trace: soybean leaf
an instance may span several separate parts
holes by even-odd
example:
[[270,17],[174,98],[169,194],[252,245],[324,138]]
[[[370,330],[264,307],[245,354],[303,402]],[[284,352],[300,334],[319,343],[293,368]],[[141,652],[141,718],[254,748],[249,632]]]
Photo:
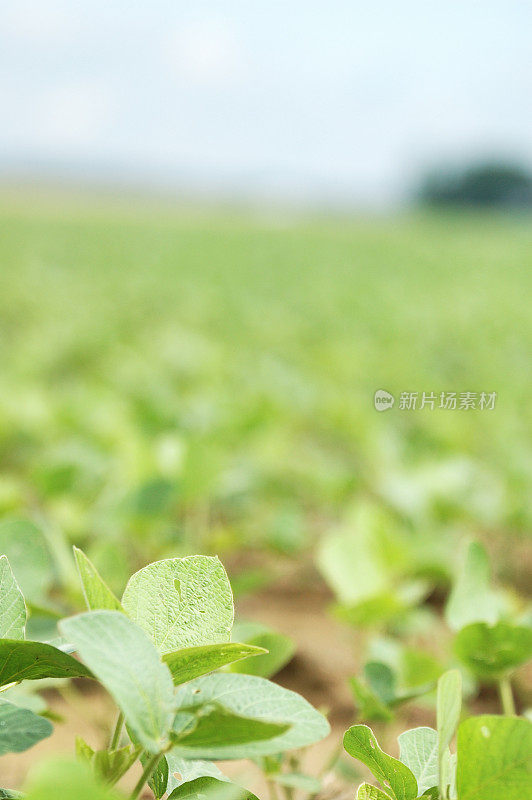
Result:
[[202,708],[207,709],[214,704],[230,713],[261,722],[291,726],[283,733],[267,740],[229,745],[221,744],[207,748],[177,747],[174,752],[188,758],[203,758],[220,760],[253,757],[272,754],[302,747],[324,738],[330,730],[327,720],[299,695],[259,677],[226,673],[214,673],[184,685],[177,694],[179,704],[178,711],[190,714],[196,713]]
[[82,763],[56,758],[43,762],[30,776],[27,795],[24,800],[57,800],[58,796],[65,800],[118,800],[118,796],[110,789],[99,783],[87,765]]
[[214,671],[225,665],[253,656],[259,656],[266,652],[263,648],[239,643],[221,643],[216,644],[185,648],[164,654],[163,661],[167,664],[173,679],[174,685],[178,685]]
[[227,671],[255,675],[268,678],[275,674],[290,661],[295,651],[295,643],[291,638],[258,623],[250,622],[236,622],[233,628],[233,639],[265,649],[266,653],[250,660],[233,663]]
[[57,648],[45,643],[23,640],[14,640],[2,639],[0,643],[0,687],[23,680],[35,680],[45,678],[93,677],[89,669],[70,655]]
[[73,549],[76,564],[83,589],[84,596],[89,610],[95,610],[102,609],[123,611],[122,605],[101,577],[92,563],[81,549],[74,546]]
[[53,730],[52,724],[46,719],[35,714],[31,710],[17,706],[6,700],[0,698],[0,756],[13,752],[19,753],[28,749],[41,740],[50,736]]
[[371,771],[377,780],[384,786],[386,791],[391,790],[396,800],[415,800],[418,796],[418,790],[416,778],[409,768],[400,761],[388,755],[381,750],[371,729],[364,725],[355,725],[348,729],[344,736],[344,747],[348,754],[364,763]]
[[419,727],[402,733],[398,738],[400,749],[400,760],[409,767],[416,778],[418,786],[418,791],[421,795],[428,789],[438,785],[439,772],[438,759],[438,734],[434,729],[427,727]]
[[441,676],[438,682],[437,695],[437,717],[439,784],[441,794],[444,798],[447,792],[447,788],[451,781],[449,753],[448,749],[456,730],[460,716],[462,701],[462,679],[459,670],[449,670]]
[[218,767],[212,762],[204,760],[192,760],[183,758],[177,755],[173,750],[165,755],[165,761],[167,765],[167,791],[170,792],[175,788],[184,783],[192,781],[200,777],[213,777],[219,780],[228,780]]
[[500,622],[491,627],[485,623],[476,623],[463,628],[458,634],[455,640],[455,651],[460,660],[478,677],[491,680],[495,680],[529,660],[532,656],[532,628],[514,625],[504,622]]
[[14,791],[6,789],[0,789],[0,800],[16,800],[23,797],[21,793]]
[[[169,775],[168,770],[168,763],[164,755],[159,761],[150,778],[148,784],[154,795],[156,800],[160,800],[169,789],[168,784],[168,779]],[[146,766],[146,759],[142,759],[143,766]]]
[[198,556],[161,560],[145,567],[131,577],[126,587],[122,600],[123,607],[132,619],[149,634],[160,652],[165,653],[182,648],[229,641],[234,612],[231,588],[224,568],[217,557]]
[[374,661],[370,661],[365,664],[364,673],[366,679],[371,689],[380,699],[384,704],[392,704],[396,698],[396,677],[392,669],[385,663]]
[[458,758],[457,777],[457,788],[459,800],[502,800],[522,800],[529,796],[532,783],[532,723],[524,718],[492,716],[487,715],[467,719],[459,726],[457,749]]
[[19,585],[27,601],[40,605],[45,602],[46,596],[54,577],[53,564],[48,545],[43,533],[32,522],[21,520],[9,520],[0,525],[0,553],[5,554],[8,558]]
[[199,706],[193,709],[182,709],[176,716],[174,723],[174,734],[173,739],[177,748],[178,752],[193,750],[194,754],[206,756],[219,746],[227,747],[240,746],[259,741],[268,740],[280,735],[288,729],[289,725],[255,719],[239,715],[226,709],[218,703],[210,703],[205,706]]
[[363,783],[365,784],[360,785],[357,792],[356,800],[390,800],[390,795],[389,795],[380,789],[374,786],[367,783]]
[[60,624],[61,631],[76,647],[81,657],[111,695],[124,714],[127,723],[139,743],[149,752],[160,753],[168,742],[168,736],[173,720],[175,703],[172,680],[167,667],[162,663],[156,650],[146,633],[119,611],[100,610],[86,613],[64,620]]
[[8,557],[4,555],[0,557],[0,638],[6,638],[15,640],[24,639],[27,614],[23,595],[11,569]]
[[456,581],[450,594],[445,611],[446,620],[452,630],[457,631],[473,622],[485,622],[493,625],[497,620],[499,613],[499,604],[497,596],[490,586],[491,576],[491,570],[488,555],[484,547],[478,542],[470,542],[463,567]]
[[258,800],[258,798],[251,792],[229,781],[221,781],[213,777],[199,777],[192,781],[184,783],[175,789],[170,795],[168,800]]

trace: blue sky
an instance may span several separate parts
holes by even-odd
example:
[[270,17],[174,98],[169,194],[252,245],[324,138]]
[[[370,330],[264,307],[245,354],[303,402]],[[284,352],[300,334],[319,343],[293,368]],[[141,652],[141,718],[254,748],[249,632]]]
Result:
[[81,174],[118,174],[169,185],[183,184],[206,190],[248,191],[267,196],[343,198],[369,204],[393,201],[425,166],[444,160],[499,154],[532,162],[532,3],[513,0],[390,0],[383,2],[288,0],[249,0],[124,2],[120,0],[4,0],[0,9],[0,161],[2,168],[61,169],[74,165]]

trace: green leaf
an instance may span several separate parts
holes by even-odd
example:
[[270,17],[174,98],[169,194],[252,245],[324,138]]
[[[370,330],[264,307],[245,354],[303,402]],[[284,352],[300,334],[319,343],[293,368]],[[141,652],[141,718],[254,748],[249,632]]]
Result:
[[463,567],[456,581],[450,594],[445,611],[446,620],[452,630],[457,631],[473,622],[484,622],[492,625],[497,621],[499,613],[499,603],[496,595],[490,587],[491,571],[488,554],[483,546],[477,542],[470,542]]
[[258,800],[258,798],[251,792],[229,781],[221,781],[213,777],[199,777],[192,781],[184,783],[175,789],[170,795],[168,800]]
[[438,785],[439,780],[438,751],[438,734],[434,729],[427,727],[419,727],[402,733],[398,738],[400,749],[400,760],[409,767],[416,778],[418,786],[418,791],[421,795],[428,789]]
[[371,729],[364,725],[355,725],[348,729],[343,738],[344,747],[348,754],[359,760],[367,766],[378,781],[384,786],[386,790],[390,789],[397,800],[416,800],[418,793],[416,778],[408,767],[400,761],[388,755],[381,750]]
[[236,662],[229,667],[227,671],[254,675],[268,678],[280,671],[291,659],[295,651],[295,643],[291,638],[258,623],[250,622],[237,622],[233,628],[233,639],[252,645],[263,648],[267,651],[265,654],[244,662]]
[[226,572],[218,558],[205,556],[191,556],[186,558],[175,558],[152,563],[133,575],[127,584],[122,600],[124,608],[131,618],[150,635],[157,648],[164,654],[181,648],[220,643],[229,641],[234,616],[232,593]]
[[504,622],[500,622],[491,627],[484,623],[476,623],[468,626],[460,631],[455,640],[455,652],[459,659],[477,676],[484,679],[495,680],[528,661],[532,656],[532,629],[524,626],[516,626]]
[[35,714],[28,709],[19,707],[4,699],[0,699],[0,756],[13,752],[19,753],[28,749],[41,740],[51,735],[53,727],[49,721]]
[[462,679],[459,670],[449,670],[441,676],[438,682],[437,695],[437,715],[438,749],[439,785],[441,794],[444,798],[451,780],[449,751],[449,746],[453,738],[459,721],[462,702]]
[[27,614],[23,595],[11,569],[8,558],[4,555],[0,557],[0,638],[6,638],[15,640],[24,639]]
[[7,556],[22,592],[26,600],[37,605],[44,603],[54,577],[52,560],[46,539],[41,531],[31,522],[22,520],[10,520],[0,525],[0,553]]
[[158,753],[166,746],[173,719],[175,703],[172,680],[167,667],[162,663],[156,650],[146,633],[119,611],[100,610],[86,613],[64,620],[60,624],[60,630],[76,647],[81,657],[111,695],[124,714],[126,721],[139,743],[149,752]]
[[4,789],[0,789],[0,800],[16,800],[24,796],[20,793],[15,791]]
[[[388,592],[395,589],[394,578],[397,570],[396,564],[400,562],[401,553],[394,538],[396,522],[379,508],[364,502],[355,510],[354,519],[348,521],[346,525],[322,538],[318,551],[317,558],[318,567],[342,604],[346,606],[356,606],[363,601],[382,596],[388,600]],[[379,613],[386,609],[379,604]]]
[[211,672],[233,662],[253,656],[255,657],[266,652],[263,648],[239,643],[221,643],[181,649],[164,654],[163,659],[170,671],[175,685],[181,684]]
[[208,708],[214,704],[230,713],[261,722],[291,726],[283,733],[268,740],[229,745],[222,744],[206,748],[178,747],[174,752],[187,758],[202,758],[218,760],[253,757],[272,754],[302,747],[320,740],[329,733],[329,726],[325,718],[299,695],[259,677],[224,673],[215,673],[184,685],[178,692],[179,710],[191,714],[202,708]]
[[458,756],[457,781],[458,797],[462,800],[522,800],[530,796],[532,784],[532,723],[524,718],[491,716],[471,717],[460,724],[458,732],[457,752]]
[[14,640],[2,639],[0,643],[0,687],[23,680],[35,680],[45,678],[93,677],[89,669],[70,655],[46,643],[21,640]]
[[86,764],[55,758],[39,764],[37,770],[31,773],[29,781],[28,790],[25,800],[55,800],[59,797],[63,800],[118,800],[117,795],[108,788],[99,783]]
[[204,760],[192,760],[183,758],[176,754],[175,751],[171,751],[164,756],[167,764],[168,779],[167,782],[167,791],[170,792],[175,788],[184,783],[192,781],[200,777],[213,777],[219,780],[227,780],[219,768],[212,762]]
[[279,736],[288,730],[289,725],[255,719],[238,715],[216,703],[209,703],[205,706],[199,706],[192,709],[182,709],[177,715],[174,722],[174,733],[173,740],[179,752],[183,752],[183,748],[192,749],[195,754],[208,755],[216,748],[221,746],[226,747],[245,745],[259,741],[268,740]]
[[122,605],[101,577],[92,563],[81,549],[74,546],[73,551],[87,606],[91,610],[105,609],[123,611]]
[[367,783],[363,783],[365,784],[360,785],[357,792],[356,800],[390,800],[390,796],[380,789],[374,786]]
[[[165,756],[161,757],[156,766],[148,783],[155,796],[156,800],[160,800],[166,792],[171,790],[168,785],[169,777],[169,771],[168,762]],[[147,760],[145,756],[142,760],[144,768],[146,765]]]

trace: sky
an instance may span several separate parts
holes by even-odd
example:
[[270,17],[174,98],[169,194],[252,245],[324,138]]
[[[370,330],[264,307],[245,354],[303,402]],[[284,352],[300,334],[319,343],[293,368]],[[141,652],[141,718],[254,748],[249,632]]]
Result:
[[243,193],[266,197],[343,200],[370,205],[394,202],[432,165],[496,156],[532,164],[532,4],[526,0],[377,0],[371,3],[354,0],[154,0],[140,3],[134,0],[4,0],[0,5],[0,172],[75,174],[81,178],[121,178],[175,188],[184,186],[202,192]]

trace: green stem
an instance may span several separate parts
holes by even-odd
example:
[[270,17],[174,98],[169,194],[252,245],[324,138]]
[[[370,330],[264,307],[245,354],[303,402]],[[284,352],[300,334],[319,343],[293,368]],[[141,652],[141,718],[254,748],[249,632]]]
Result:
[[502,707],[504,715],[509,716],[516,716],[516,708],[510,678],[506,676],[499,679],[499,689]]
[[109,747],[110,751],[116,749],[119,743],[122,730],[124,723],[124,716],[121,711],[118,715],[115,727],[111,739]]
[[164,753],[158,753],[150,758],[145,767],[141,777],[135,787],[129,799],[130,800],[136,800],[139,798],[143,788],[147,782],[148,782],[157,766],[163,754]]

